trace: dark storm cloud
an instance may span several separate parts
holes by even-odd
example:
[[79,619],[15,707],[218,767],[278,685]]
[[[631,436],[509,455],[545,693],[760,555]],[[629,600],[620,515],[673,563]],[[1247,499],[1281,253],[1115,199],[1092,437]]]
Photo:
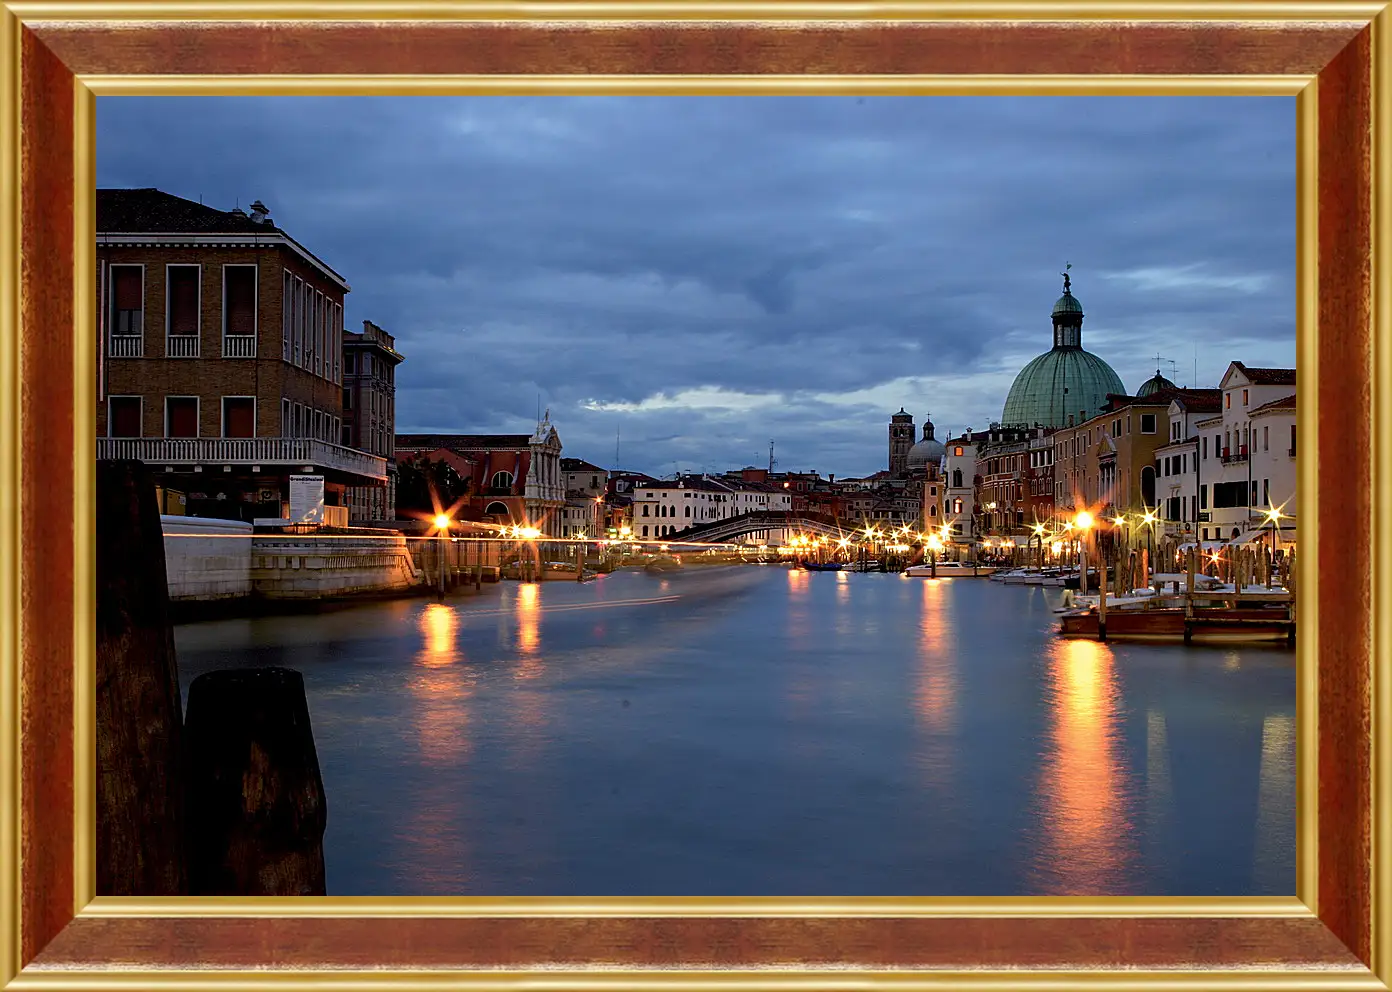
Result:
[[1132,389],[1159,365],[1183,383],[1213,384],[1232,358],[1258,365],[1294,363],[1294,100],[1285,98],[834,98],[100,99],[99,182],[107,186],[154,186],[224,208],[261,198],[279,224],[349,278],[348,324],[369,318],[396,334],[407,360],[398,374],[398,423],[401,430],[524,431],[540,404],[550,408],[568,452],[609,465],[621,430],[624,465],[656,472],[763,462],[774,437],[780,466],[856,475],[884,467],[887,416],[901,405],[951,431],[996,419],[1015,370],[1050,343],[1049,311],[1067,261],[1086,312],[1085,345],[1109,360]]

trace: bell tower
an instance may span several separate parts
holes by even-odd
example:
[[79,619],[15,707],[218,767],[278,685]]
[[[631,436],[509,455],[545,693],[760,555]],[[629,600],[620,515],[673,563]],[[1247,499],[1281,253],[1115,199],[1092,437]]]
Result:
[[914,443],[914,427],[913,416],[902,409],[893,415],[889,427],[889,471],[896,479],[907,476],[907,459],[909,451]]

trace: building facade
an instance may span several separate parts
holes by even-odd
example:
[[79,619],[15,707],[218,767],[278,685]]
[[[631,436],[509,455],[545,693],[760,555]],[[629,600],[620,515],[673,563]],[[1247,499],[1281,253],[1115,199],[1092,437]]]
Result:
[[465,457],[474,465],[468,496],[460,515],[499,524],[537,527],[545,536],[560,537],[566,497],[560,464],[562,444],[547,414],[531,435],[398,434],[395,439],[395,457],[399,460],[446,450]]
[[351,519],[381,521],[393,519],[395,515],[396,462],[394,456],[395,424],[395,370],[404,358],[395,348],[393,337],[371,321],[364,320],[362,333],[343,331],[343,407],[342,444],[385,458],[387,467],[386,486],[348,488],[346,495]]
[[163,476],[164,487],[186,493],[189,514],[244,519],[281,516],[288,501],[291,474],[323,479],[323,504],[342,507],[347,488],[386,484],[386,458],[342,444],[342,306],[349,287],[343,277],[274,224],[259,200],[246,212],[219,210],[154,189],[102,189],[97,191],[97,301],[101,343],[98,373],[98,457],[142,460]]

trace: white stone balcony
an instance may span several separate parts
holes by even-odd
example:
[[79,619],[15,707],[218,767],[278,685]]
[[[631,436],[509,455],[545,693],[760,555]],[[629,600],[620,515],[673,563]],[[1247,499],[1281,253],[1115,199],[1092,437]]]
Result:
[[283,468],[288,467],[297,472],[307,469],[328,470],[382,482],[387,479],[386,458],[317,439],[301,438],[265,437],[261,438],[97,438],[97,458],[104,460],[137,460],[153,466],[253,466]]

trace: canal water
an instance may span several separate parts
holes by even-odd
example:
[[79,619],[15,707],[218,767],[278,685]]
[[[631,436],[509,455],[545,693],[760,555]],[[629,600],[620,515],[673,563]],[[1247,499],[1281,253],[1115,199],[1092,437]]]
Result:
[[473,597],[369,603],[310,615],[190,624],[176,628],[182,686],[205,670],[246,665],[283,665],[302,671],[328,800],[325,854],[330,895],[644,896],[649,895],[1292,895],[1295,881],[1295,665],[1289,648],[1147,646],[1059,640],[1052,634],[1060,591],[970,579],[938,580],[744,566],[655,575],[622,571],[588,583],[499,584]]

